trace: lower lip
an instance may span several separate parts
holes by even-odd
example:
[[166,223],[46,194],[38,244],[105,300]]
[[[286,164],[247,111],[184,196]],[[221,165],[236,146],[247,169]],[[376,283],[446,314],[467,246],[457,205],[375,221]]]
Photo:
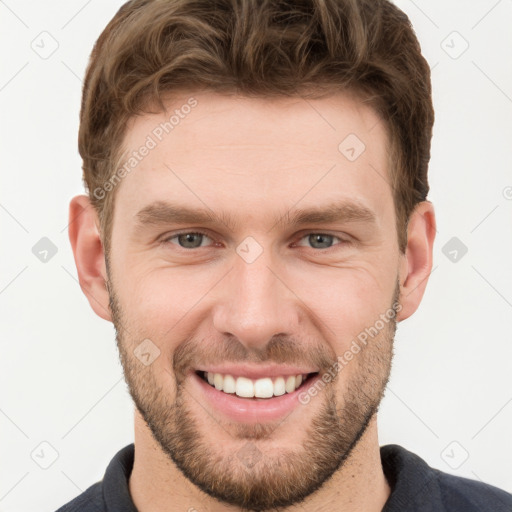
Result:
[[251,423],[256,422],[266,422],[280,419],[289,414],[300,404],[299,395],[307,388],[315,384],[319,377],[319,374],[309,378],[305,381],[293,392],[271,398],[260,399],[242,398],[234,394],[225,393],[216,389],[194,372],[191,372],[191,380],[195,388],[197,386],[204,395],[209,404],[232,420],[239,422]]

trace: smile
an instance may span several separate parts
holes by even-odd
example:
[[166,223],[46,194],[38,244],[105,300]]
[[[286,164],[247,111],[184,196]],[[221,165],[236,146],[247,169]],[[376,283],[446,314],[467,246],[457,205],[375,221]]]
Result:
[[196,373],[217,390],[229,394],[234,394],[241,398],[270,398],[283,395],[286,393],[292,393],[300,387],[302,383],[318,373],[301,374],[288,376],[266,377],[257,379],[253,379],[242,376],[238,377],[228,374],[199,371]]
[[321,377],[318,372],[285,376],[281,375],[252,379],[241,375],[237,376],[215,372],[195,371],[190,373],[190,384],[197,400],[215,416],[219,414],[238,423],[261,423],[284,418],[300,405],[299,396],[306,389],[313,385]]

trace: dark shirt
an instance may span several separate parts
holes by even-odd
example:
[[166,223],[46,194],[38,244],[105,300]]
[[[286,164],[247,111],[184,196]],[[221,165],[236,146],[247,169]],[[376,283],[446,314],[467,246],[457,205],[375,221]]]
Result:
[[[465,478],[454,476],[432,468],[420,457],[400,446],[392,444],[380,447],[383,469],[392,491],[382,511],[389,512],[512,512],[512,495],[491,485]],[[133,466],[134,454],[133,442],[119,451],[108,465],[103,480],[94,484],[77,497],[62,507],[56,512],[137,512],[129,493],[128,480]]]

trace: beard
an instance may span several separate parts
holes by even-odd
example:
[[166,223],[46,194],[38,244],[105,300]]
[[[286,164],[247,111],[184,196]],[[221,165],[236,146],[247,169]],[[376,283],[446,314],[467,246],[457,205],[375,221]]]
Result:
[[[378,410],[390,375],[396,322],[394,315],[378,333],[365,344],[349,364],[349,372],[343,367],[310,403],[317,403],[316,414],[302,422],[296,422],[295,428],[300,428],[305,440],[292,450],[276,449],[265,450],[264,444],[280,426],[272,423],[228,423],[224,429],[231,437],[233,449],[210,438],[209,431],[221,424],[201,407],[203,413],[215,426],[204,429],[190,406],[198,401],[185,385],[188,372],[200,363],[231,362],[292,363],[313,362],[323,375],[337,363],[336,353],[329,353],[326,343],[292,343],[289,338],[275,337],[259,352],[254,347],[249,351],[236,340],[228,340],[225,345],[209,346],[202,340],[190,338],[179,344],[172,357],[176,393],[173,397],[162,375],[157,375],[155,363],[144,367],[132,351],[145,336],[136,337],[123,328],[128,320],[109,280],[108,285],[112,318],[116,332],[116,339],[127,385],[136,407],[161,449],[187,479],[202,491],[217,500],[247,510],[260,512],[296,505],[316,491],[342,467]],[[389,310],[395,311],[399,296],[398,281]],[[341,387],[337,392],[336,387],[340,375],[345,376]]]

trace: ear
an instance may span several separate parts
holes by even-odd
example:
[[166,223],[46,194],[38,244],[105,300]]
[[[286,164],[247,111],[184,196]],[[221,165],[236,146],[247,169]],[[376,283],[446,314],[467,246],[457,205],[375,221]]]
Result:
[[79,279],[79,283],[91,306],[97,315],[106,320],[112,321],[109,306],[109,297],[106,285],[107,278],[104,251],[100,236],[98,217],[95,209],[86,195],[78,195],[71,200],[69,210],[69,226],[68,231]]
[[397,315],[397,321],[401,321],[411,316],[417,309],[421,301],[432,269],[433,259],[433,247],[436,231],[436,223],[434,209],[432,203],[428,201],[423,201],[417,204],[409,220],[407,232],[407,243],[405,255],[401,255],[401,260],[399,268],[400,290],[400,303],[403,307]]

